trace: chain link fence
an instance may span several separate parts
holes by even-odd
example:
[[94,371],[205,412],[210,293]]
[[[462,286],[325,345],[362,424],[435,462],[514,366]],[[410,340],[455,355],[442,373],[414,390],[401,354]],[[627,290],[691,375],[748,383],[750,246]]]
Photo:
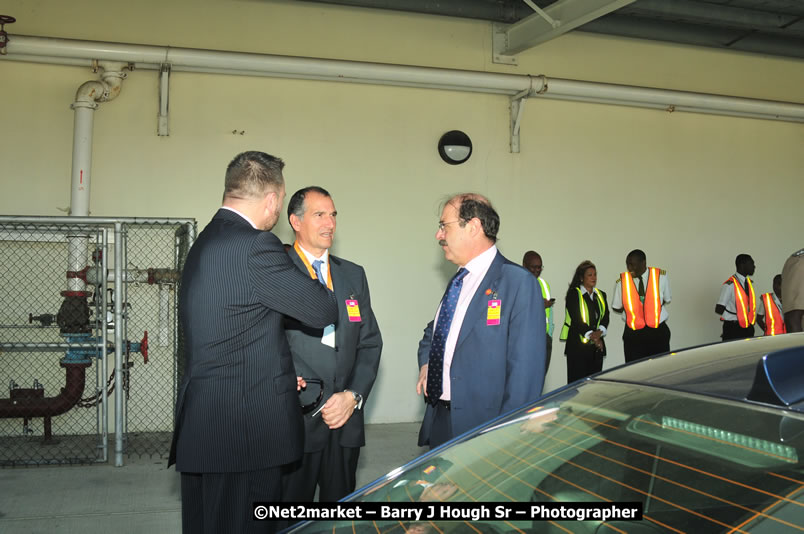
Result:
[[111,450],[120,466],[124,454],[165,458],[169,451],[174,418],[175,396],[181,361],[176,309],[181,269],[197,229],[193,220],[167,219],[163,220],[27,217],[0,217],[0,387],[7,384],[7,397],[0,388],[0,466],[70,464],[108,461]]

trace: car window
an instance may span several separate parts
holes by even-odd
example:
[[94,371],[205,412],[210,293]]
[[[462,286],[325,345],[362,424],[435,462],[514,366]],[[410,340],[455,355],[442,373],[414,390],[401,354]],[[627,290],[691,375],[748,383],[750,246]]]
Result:
[[562,502],[642,502],[644,521],[632,523],[497,521],[465,521],[417,524],[403,521],[316,524],[314,530],[393,532],[403,533],[494,532],[801,532],[804,524],[804,475],[801,458],[804,453],[804,417],[800,414],[646,386],[591,381],[543,400],[542,405],[525,409],[434,456],[427,457],[349,500],[363,501]]

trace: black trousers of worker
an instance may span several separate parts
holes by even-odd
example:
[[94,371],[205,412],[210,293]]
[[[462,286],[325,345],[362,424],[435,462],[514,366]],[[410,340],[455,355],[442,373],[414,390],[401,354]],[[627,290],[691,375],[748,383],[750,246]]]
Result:
[[305,453],[302,460],[286,467],[282,475],[282,484],[283,490],[282,501],[287,502],[313,502],[317,485],[319,492],[319,502],[335,502],[353,492],[356,486],[356,472],[360,451],[360,447],[352,448],[340,446],[340,437],[342,429],[330,430],[328,440],[324,449],[315,452]]
[[723,341],[738,339],[750,338],[754,337],[754,324],[746,328],[741,328],[738,321],[723,321],[722,333],[721,337]]
[[670,342],[671,332],[665,321],[656,328],[645,327],[639,330],[632,330],[625,325],[622,340],[623,338],[624,354],[626,363],[650,356],[663,353],[670,351]]
[[567,371],[567,382],[568,384],[596,373],[602,371],[603,360],[604,356],[602,352],[597,350],[593,344],[586,346],[576,348],[566,355]]
[[278,529],[277,523],[270,521],[254,521],[253,516],[252,503],[257,502],[277,502],[281,496],[281,466],[266,469],[237,473],[181,473],[182,529],[183,534],[218,534],[226,532],[239,533],[272,533]]

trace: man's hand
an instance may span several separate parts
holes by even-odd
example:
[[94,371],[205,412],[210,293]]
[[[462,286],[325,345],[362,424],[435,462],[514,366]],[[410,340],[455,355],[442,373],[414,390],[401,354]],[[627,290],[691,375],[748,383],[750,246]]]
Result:
[[301,376],[297,376],[297,391],[299,391],[307,386],[306,381]]
[[420,373],[417,382],[416,387],[416,391],[417,395],[424,394],[426,397],[427,372],[429,364],[424,364],[420,369]]
[[339,428],[347,422],[355,410],[356,405],[355,400],[351,392],[347,391],[333,394],[325,403],[321,411],[321,415],[324,422],[332,430]]
[[555,299],[543,299],[544,301],[544,305],[545,309],[552,307],[555,302]]

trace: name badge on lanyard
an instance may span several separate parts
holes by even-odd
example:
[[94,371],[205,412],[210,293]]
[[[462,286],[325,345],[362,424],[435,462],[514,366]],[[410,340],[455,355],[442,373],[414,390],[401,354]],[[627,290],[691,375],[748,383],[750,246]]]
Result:
[[345,302],[347,308],[347,314],[350,322],[361,322],[362,320],[360,315],[360,311],[358,301],[354,299],[347,299]]
[[494,326],[500,324],[501,310],[501,300],[488,300],[487,317],[487,326]]

